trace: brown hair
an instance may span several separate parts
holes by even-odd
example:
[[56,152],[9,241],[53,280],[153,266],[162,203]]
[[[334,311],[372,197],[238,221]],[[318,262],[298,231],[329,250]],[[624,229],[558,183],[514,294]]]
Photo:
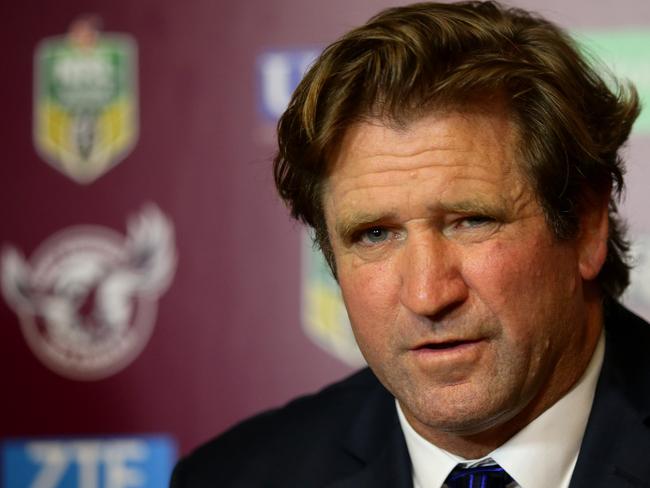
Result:
[[442,105],[462,105],[464,100],[478,93],[504,93],[521,134],[519,151],[524,172],[534,187],[548,223],[559,240],[577,236],[581,206],[588,205],[588,195],[610,194],[608,256],[597,280],[609,296],[618,297],[629,283],[628,247],[616,205],[623,187],[624,166],[618,151],[627,138],[640,109],[635,87],[611,82],[613,89],[595,72],[566,33],[552,23],[523,10],[504,7],[493,1],[481,2],[472,1],[448,4],[422,3],[385,10],[326,48],[300,83],[278,125],[279,150],[274,162],[274,177],[280,194],[290,208],[292,216],[314,227],[315,238],[335,273],[335,263],[327,232],[321,198],[322,185],[327,176],[329,158],[346,129],[355,122],[371,116],[400,124],[421,116]]

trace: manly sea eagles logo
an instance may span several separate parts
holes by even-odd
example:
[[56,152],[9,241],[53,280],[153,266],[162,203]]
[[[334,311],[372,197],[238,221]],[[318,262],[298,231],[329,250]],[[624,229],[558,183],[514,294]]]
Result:
[[84,184],[90,183],[102,175],[126,156],[134,146],[137,136],[136,48],[133,39],[123,34],[99,34],[99,19],[88,16],[74,22],[68,35],[45,39],[38,46],[35,57],[34,110],[34,143],[39,154],[50,164],[77,182]]
[[79,226],[66,229],[52,236],[35,251],[28,262],[15,247],[6,246],[2,254],[2,291],[6,301],[18,315],[24,337],[35,355],[52,370],[70,379],[95,380],[109,376],[122,369],[137,357],[149,339],[154,327],[158,298],[169,286],[176,267],[176,255],[172,223],[152,204],[128,221],[126,237],[103,226]]

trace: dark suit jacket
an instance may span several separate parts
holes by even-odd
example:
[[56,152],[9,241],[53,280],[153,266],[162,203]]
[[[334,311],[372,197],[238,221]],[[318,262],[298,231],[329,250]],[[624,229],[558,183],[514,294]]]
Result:
[[[172,488],[267,488],[412,488],[410,461],[392,397],[369,370],[365,370],[314,395],[296,400],[281,409],[265,413],[244,422],[197,450],[177,465],[172,480]],[[570,488],[587,488],[650,487],[650,325],[613,303],[606,310],[606,353],[594,403]]]

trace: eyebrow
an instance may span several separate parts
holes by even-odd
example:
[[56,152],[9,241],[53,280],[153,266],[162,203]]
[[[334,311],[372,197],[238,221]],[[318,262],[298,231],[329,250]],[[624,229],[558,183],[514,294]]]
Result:
[[470,214],[475,213],[490,216],[502,220],[506,220],[508,213],[506,210],[506,205],[500,199],[495,202],[488,202],[484,200],[476,199],[467,199],[456,202],[440,203],[437,207],[440,211],[448,213],[453,213]]
[[[468,199],[455,202],[441,202],[429,208],[431,215],[447,213],[470,214],[476,214],[485,215],[503,221],[508,220],[508,213],[505,208],[505,205],[477,199]],[[345,241],[350,241],[360,229],[369,228],[375,226],[380,226],[388,222],[399,220],[398,213],[390,211],[383,213],[362,212],[354,213],[352,212],[348,215],[343,217],[335,226],[336,233]]]

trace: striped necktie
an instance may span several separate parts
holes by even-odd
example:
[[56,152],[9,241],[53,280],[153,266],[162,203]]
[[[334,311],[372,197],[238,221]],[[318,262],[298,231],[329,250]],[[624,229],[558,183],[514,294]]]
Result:
[[498,465],[494,464],[492,465],[485,465],[476,467],[466,468],[458,466],[450,473],[445,482],[446,486],[450,488],[505,488],[514,480]]

